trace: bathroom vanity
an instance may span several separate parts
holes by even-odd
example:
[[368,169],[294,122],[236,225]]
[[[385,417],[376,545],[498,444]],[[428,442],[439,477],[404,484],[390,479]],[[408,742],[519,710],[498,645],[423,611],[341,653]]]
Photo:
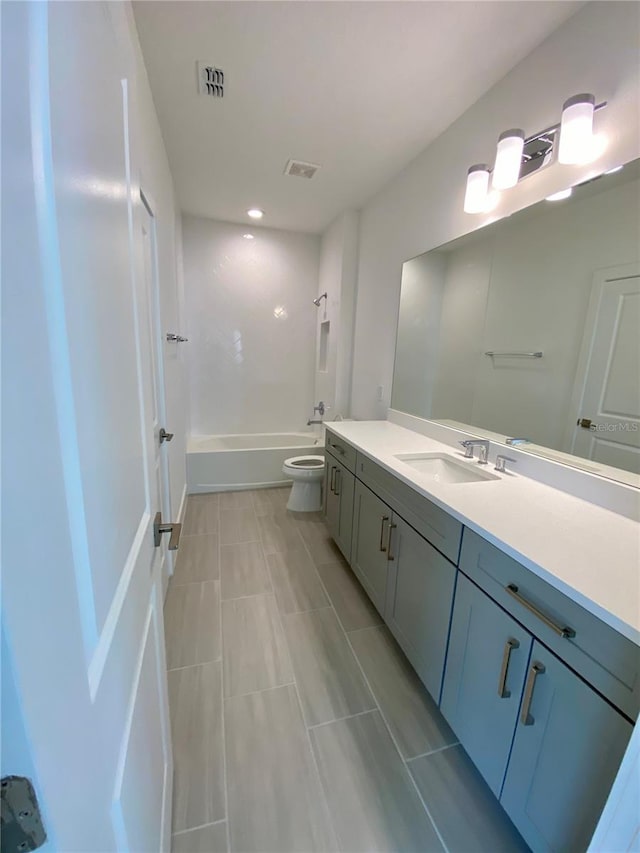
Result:
[[620,764],[640,708],[640,595],[638,579],[638,525],[630,519],[510,471],[497,473],[494,466],[463,458],[456,448],[387,421],[334,423],[326,432],[325,512],[331,535],[465,749],[528,844],[535,850],[586,850]]

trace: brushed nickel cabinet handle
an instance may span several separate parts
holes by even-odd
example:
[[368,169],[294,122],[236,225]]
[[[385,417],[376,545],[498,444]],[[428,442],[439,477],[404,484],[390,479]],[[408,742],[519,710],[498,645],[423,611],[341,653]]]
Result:
[[384,528],[385,522],[389,521],[389,516],[382,516],[381,519],[380,533],[379,550],[381,552],[386,552],[387,548],[383,544],[384,532]]
[[336,468],[336,473],[334,487],[334,493],[337,497],[341,493],[338,488],[341,484],[341,480],[342,472],[340,468]]
[[531,667],[526,685],[521,715],[521,725],[528,726],[534,725],[535,721],[530,712],[534,689],[537,676],[545,672],[545,666],[539,662],[534,662]]
[[330,491],[335,494],[334,490],[334,486],[336,467],[332,465],[331,469],[330,484]]
[[394,561],[395,559],[391,552],[391,541],[393,528],[394,530],[398,526],[394,523],[389,523],[389,530],[387,546],[387,559],[390,561]]
[[331,447],[338,451],[341,455],[345,455],[345,450],[339,445],[334,443],[330,443],[330,447]]
[[576,634],[575,630],[566,626],[559,626],[520,594],[519,594],[517,585],[513,584],[509,584],[504,588],[509,594],[559,636],[565,638],[574,638]]
[[509,638],[505,644],[498,686],[498,694],[499,698],[510,698],[511,692],[506,689],[506,682],[511,653],[515,649],[519,648],[520,644],[519,641],[513,638]]

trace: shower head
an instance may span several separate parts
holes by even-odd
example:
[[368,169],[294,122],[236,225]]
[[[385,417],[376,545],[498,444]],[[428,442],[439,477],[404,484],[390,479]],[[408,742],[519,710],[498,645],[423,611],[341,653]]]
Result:
[[314,299],[313,302],[316,307],[319,307],[322,299],[327,299],[327,292],[321,294],[318,298]]

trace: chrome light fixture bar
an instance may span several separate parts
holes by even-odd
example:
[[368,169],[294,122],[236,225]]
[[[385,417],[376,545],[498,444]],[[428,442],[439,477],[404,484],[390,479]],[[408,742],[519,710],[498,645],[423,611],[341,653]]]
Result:
[[523,129],[515,128],[501,133],[498,139],[495,163],[492,171],[487,164],[476,164],[468,169],[464,206],[464,211],[468,213],[481,213],[488,211],[489,185],[495,190],[504,190],[516,185],[519,181],[551,163],[557,153],[559,163],[571,165],[588,162],[594,151],[593,114],[608,105],[606,100],[596,105],[594,96],[586,93],[570,97],[563,105],[561,121],[525,138]]

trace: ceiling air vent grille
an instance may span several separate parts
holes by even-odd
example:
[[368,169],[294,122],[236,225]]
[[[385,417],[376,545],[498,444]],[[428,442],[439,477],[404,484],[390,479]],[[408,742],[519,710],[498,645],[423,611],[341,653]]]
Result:
[[313,178],[316,173],[321,167],[316,164],[291,159],[287,163],[284,172],[285,175],[287,175],[309,179]]
[[207,62],[197,61],[198,88],[198,92],[202,95],[218,98],[224,97],[224,86],[225,78],[224,71]]

